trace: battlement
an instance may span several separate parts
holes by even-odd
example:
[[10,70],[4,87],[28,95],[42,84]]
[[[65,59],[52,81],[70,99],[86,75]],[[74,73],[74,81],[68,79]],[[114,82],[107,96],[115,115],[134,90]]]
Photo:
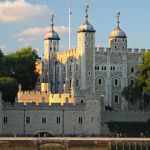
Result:
[[25,96],[32,95],[49,95],[50,93],[51,92],[43,91],[19,91],[18,94],[21,95],[25,95],[23,96],[27,95]]
[[4,103],[3,106],[3,110],[38,110],[42,109],[47,110],[53,109],[53,110],[57,109],[56,110],[68,109],[72,110],[73,109],[86,109],[84,108],[85,106],[84,102],[83,104],[67,104],[61,105],[61,103],[56,103],[49,105],[49,103],[38,103],[40,104],[32,103],[25,103],[27,104],[21,103],[14,103],[14,104],[7,102],[8,103]]
[[111,111],[103,111],[102,114],[102,122],[117,121],[146,121],[150,118],[149,115],[150,117],[150,112],[142,111],[121,111],[117,112],[113,111],[109,112]]
[[[143,53],[147,51],[150,51],[150,49],[146,49],[142,48],[143,49],[133,48],[128,48],[127,51],[127,53],[133,53],[138,54],[139,53]],[[112,52],[111,48],[97,47],[95,47],[95,52],[98,53],[111,52]]]

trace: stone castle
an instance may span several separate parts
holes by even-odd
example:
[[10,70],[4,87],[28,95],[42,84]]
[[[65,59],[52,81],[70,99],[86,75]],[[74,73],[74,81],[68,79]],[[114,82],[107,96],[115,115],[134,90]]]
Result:
[[[5,135],[9,134],[32,135],[39,131],[43,130],[55,135],[67,135],[90,134],[110,134],[106,124],[106,123],[113,120],[116,121],[146,121],[150,118],[149,113],[133,112],[128,112],[128,102],[122,97],[121,92],[124,87],[130,84],[134,84],[136,80],[136,76],[138,64],[142,62],[143,54],[146,49],[129,49],[127,45],[127,35],[121,28],[119,19],[120,13],[117,14],[117,26],[109,35],[109,41],[108,48],[99,47],[95,47],[95,33],[96,31],[93,26],[89,23],[88,12],[88,7],[85,8],[85,18],[83,23],[82,23],[77,31],[78,39],[78,45],[76,49],[71,49],[67,51],[59,51],[59,42],[60,38],[54,29],[53,15],[52,17],[51,30],[45,35],[44,42],[44,59],[37,62],[37,69],[40,75],[39,79],[40,91],[21,91],[21,87],[19,88],[17,100],[15,104],[2,103],[2,98],[0,97],[1,102],[0,105],[0,134]],[[109,112],[105,110],[106,105],[113,109],[113,112]]]

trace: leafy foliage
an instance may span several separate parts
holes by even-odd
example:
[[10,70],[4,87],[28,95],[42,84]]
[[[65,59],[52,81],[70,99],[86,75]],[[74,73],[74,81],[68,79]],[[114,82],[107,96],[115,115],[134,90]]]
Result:
[[10,77],[16,79],[17,82],[22,85],[22,89],[25,90],[30,90],[35,88],[36,81],[38,76],[38,74],[36,71],[36,61],[39,57],[38,58],[37,52],[30,47],[25,47],[20,49],[14,53],[11,53],[7,55],[3,55],[1,59],[0,60],[0,77]]
[[10,102],[14,101],[14,100],[16,96],[16,94],[18,90],[18,83],[16,79],[9,77],[0,77],[0,90],[2,93],[2,98],[6,101],[12,101]]
[[144,90],[144,93],[149,94],[150,94],[150,51],[148,51],[144,53],[144,55],[143,64],[140,64],[138,70],[138,80],[139,82],[142,86]]
[[144,53],[143,62],[143,63],[138,66],[138,77],[135,85],[130,85],[126,87],[122,90],[122,94],[125,98],[128,101],[132,103],[136,103],[138,101],[142,98],[144,98],[144,103],[149,103],[150,99],[150,51],[148,51]]
[[148,122],[114,122],[116,121],[109,122],[107,123],[108,127],[109,128],[111,132],[116,133],[121,133],[128,136],[136,136],[136,137],[140,135],[142,133],[147,136],[150,136],[150,127],[149,129],[150,124],[150,120],[146,121]]

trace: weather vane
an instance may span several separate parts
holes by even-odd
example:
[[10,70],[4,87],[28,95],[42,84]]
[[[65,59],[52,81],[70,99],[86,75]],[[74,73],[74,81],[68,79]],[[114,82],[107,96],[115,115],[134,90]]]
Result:
[[119,28],[120,18],[120,13],[121,15],[120,11],[117,10],[117,23]]
[[51,27],[53,31],[54,21],[54,17],[55,17],[54,13],[52,13],[50,14],[51,18]]
[[88,12],[89,4],[85,4],[85,9],[86,15],[85,16],[87,21],[88,16]]

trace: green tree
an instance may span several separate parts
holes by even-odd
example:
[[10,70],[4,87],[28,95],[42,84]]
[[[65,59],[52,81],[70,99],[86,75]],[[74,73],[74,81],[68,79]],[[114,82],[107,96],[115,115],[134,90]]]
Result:
[[0,90],[2,93],[2,97],[5,101],[6,102],[10,101],[8,102],[12,102],[14,101],[17,94],[18,88],[18,83],[16,79],[9,77],[0,77]]
[[122,94],[124,98],[125,96],[125,98],[128,102],[135,103],[140,100],[141,96],[142,98],[142,93],[143,89],[142,89],[141,85],[138,84],[138,82],[136,82],[135,85],[130,85],[124,88],[123,87]]
[[145,101],[143,101],[146,106],[147,102],[148,104],[150,100],[150,51],[148,51],[144,53],[143,62],[143,63],[138,66],[138,73],[137,71],[138,77],[135,85],[130,85],[124,88],[123,87],[122,94],[125,98],[128,101],[132,103],[135,103],[140,100],[142,99]]
[[30,90],[35,88],[35,86],[37,79],[38,75],[36,71],[36,61],[39,57],[38,58],[37,52],[30,47],[24,47],[13,53],[3,56],[3,58],[0,63],[1,70],[0,71],[0,77],[7,76],[15,78],[18,82],[18,83],[22,85],[22,89],[25,90]]
[[139,65],[138,70],[138,81],[141,85],[143,87],[144,93],[149,94],[150,94],[150,51],[148,51],[144,53],[143,62],[143,63]]

